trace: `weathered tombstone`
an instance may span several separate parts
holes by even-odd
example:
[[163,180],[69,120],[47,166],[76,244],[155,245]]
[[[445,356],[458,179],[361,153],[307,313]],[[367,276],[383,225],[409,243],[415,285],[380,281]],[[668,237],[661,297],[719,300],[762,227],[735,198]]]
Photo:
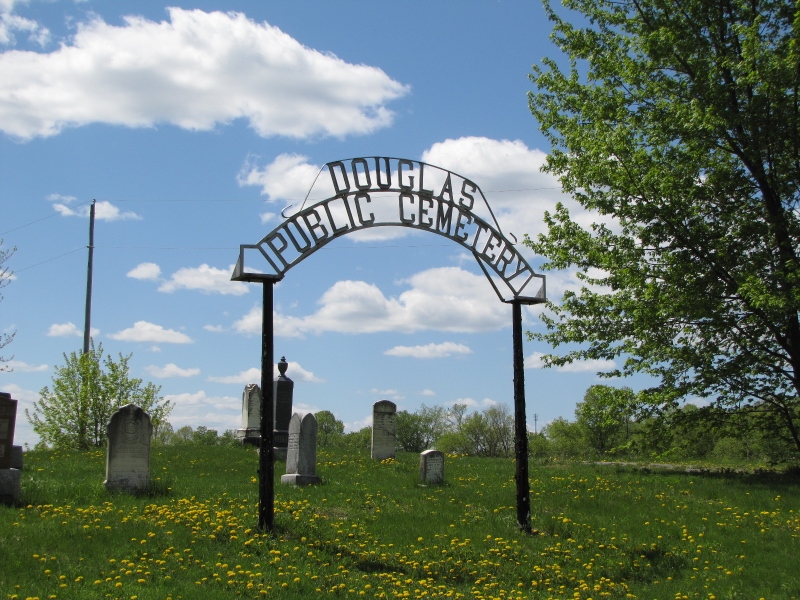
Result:
[[439,484],[444,482],[444,453],[441,451],[430,449],[420,453],[420,481],[424,484]]
[[129,492],[143,491],[148,488],[150,480],[150,449],[153,428],[148,414],[141,408],[131,403],[114,412],[106,428],[108,439],[105,487],[110,490],[117,490]]
[[296,412],[290,419],[288,429],[289,433],[286,466],[286,474],[281,476],[281,483],[299,485],[305,485],[318,483],[322,480],[316,474],[316,450],[317,422],[315,416],[311,413],[306,414],[301,418]]
[[0,504],[14,504],[19,502],[21,490],[21,471],[15,467],[15,463],[13,459],[13,442],[17,405],[17,401],[12,399],[9,393],[0,393]]
[[235,432],[235,437],[240,440],[243,444],[260,445],[260,439],[261,392],[259,386],[255,384],[249,384],[245,386],[242,397],[242,411],[241,428]]
[[14,435],[17,406],[17,401],[12,399],[10,393],[0,393],[0,469],[7,469],[12,467],[12,457],[13,439]]
[[278,364],[279,376],[273,383],[273,396],[274,418],[273,439],[274,455],[276,460],[287,460],[288,436],[289,423],[292,417],[293,381],[285,375],[288,365],[284,356]]
[[11,463],[11,468],[23,470],[23,450],[22,446],[15,445],[12,446]]
[[394,458],[396,454],[396,406],[393,402],[386,400],[377,401],[373,406],[373,417],[371,447],[371,459],[382,460],[389,458]]

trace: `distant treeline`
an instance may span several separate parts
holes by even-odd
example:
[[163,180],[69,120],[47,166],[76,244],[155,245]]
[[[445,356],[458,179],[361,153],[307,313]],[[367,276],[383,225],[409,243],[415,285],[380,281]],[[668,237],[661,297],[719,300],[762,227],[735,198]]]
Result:
[[[529,456],[539,462],[587,460],[708,461],[725,464],[751,463],[773,465],[799,462],[798,450],[781,423],[773,422],[770,413],[753,406],[740,410],[723,411],[713,407],[699,407],[687,403],[682,408],[655,414],[646,412],[637,402],[636,395],[631,389],[594,384],[576,406],[574,420],[559,418],[547,424],[540,431],[528,433]],[[456,404],[451,407],[425,406],[414,412],[397,411],[397,448],[402,451],[419,452],[429,448],[471,456],[510,457],[514,455],[514,419],[507,406],[500,404],[469,413],[467,404]],[[330,411],[315,412],[318,424],[317,444],[322,448],[370,449],[371,427],[345,434],[343,422]],[[194,430],[187,425],[175,431],[169,423],[164,423],[155,432],[154,443],[159,444],[238,444],[232,429],[223,433],[201,426]]]

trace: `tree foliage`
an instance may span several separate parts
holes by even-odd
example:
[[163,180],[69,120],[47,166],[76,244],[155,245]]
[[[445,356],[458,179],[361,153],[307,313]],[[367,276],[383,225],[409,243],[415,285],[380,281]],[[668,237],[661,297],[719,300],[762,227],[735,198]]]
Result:
[[327,410],[316,412],[315,417],[317,421],[317,438],[318,444],[322,447],[326,447],[334,445],[344,434],[344,425],[342,421],[338,420],[332,412]]
[[629,387],[620,388],[604,385],[594,385],[589,387],[584,396],[583,401],[578,403],[575,410],[576,422],[582,427],[591,446],[601,455],[627,437],[625,430],[634,409],[635,401],[635,395]]
[[548,331],[535,337],[556,346],[575,342],[575,349],[545,359],[555,366],[582,359],[625,359],[610,375],[648,373],[660,383],[646,394],[653,407],[668,409],[687,396],[707,397],[729,416],[744,408],[778,425],[800,450],[800,264],[798,260],[800,155],[800,12],[791,0],[565,0],[566,8],[580,12],[579,25],[572,25],[547,4],[554,27],[553,40],[569,59],[568,67],[546,59],[530,76],[537,89],[529,97],[530,109],[554,147],[544,168],[559,177],[564,190],[601,218],[589,228],[577,224],[563,205],[545,217],[549,232],[525,243],[548,260],[546,270],[576,268],[587,286],[548,306],[553,314],[545,319]]
[[84,354],[76,352],[64,356],[65,364],[56,368],[52,381],[52,390],[46,386],[40,391],[39,400],[34,402],[32,412],[26,409],[25,413],[34,430],[45,444],[58,449],[85,449],[104,446],[106,442],[106,426],[114,412],[119,408],[130,403],[136,404],[149,414],[155,430],[165,421],[174,406],[159,396],[160,387],[151,383],[143,384],[142,379],[130,377],[128,362],[132,356],[120,354],[118,362],[108,355],[104,361],[102,344],[95,348],[93,344],[90,351]]
[[[13,273],[9,268],[5,266],[6,261],[13,255],[15,248],[4,250],[2,246],[3,239],[0,239],[0,290],[9,284],[12,278]],[[16,332],[0,332],[0,350],[12,342]],[[5,357],[0,354],[0,372],[11,370],[7,363],[14,357]],[[4,297],[0,294],[0,303]]]

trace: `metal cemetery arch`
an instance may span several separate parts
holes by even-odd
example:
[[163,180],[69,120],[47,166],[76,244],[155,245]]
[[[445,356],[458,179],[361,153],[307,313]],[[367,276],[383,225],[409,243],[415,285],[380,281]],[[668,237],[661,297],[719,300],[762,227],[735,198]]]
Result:
[[502,231],[483,193],[475,183],[453,172],[418,161],[387,157],[361,157],[327,163],[320,171],[300,209],[289,217],[282,213],[284,221],[255,244],[242,244],[231,280],[236,281],[259,282],[263,283],[261,443],[259,457],[259,528],[272,530],[274,513],[274,457],[272,433],[273,413],[273,284],[281,280],[287,271],[336,238],[359,230],[383,226],[398,226],[428,231],[456,241],[473,255],[501,301],[512,305],[512,311],[517,519],[521,529],[530,532],[530,510],[521,318],[521,305],[546,302],[545,278],[534,271]]

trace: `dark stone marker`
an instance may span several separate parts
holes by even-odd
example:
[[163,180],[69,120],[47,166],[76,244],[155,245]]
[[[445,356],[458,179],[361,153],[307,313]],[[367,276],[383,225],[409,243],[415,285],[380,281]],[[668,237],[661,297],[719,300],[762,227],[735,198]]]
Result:
[[17,407],[17,401],[12,399],[10,394],[0,392],[0,469],[8,469],[12,467],[12,453]]

